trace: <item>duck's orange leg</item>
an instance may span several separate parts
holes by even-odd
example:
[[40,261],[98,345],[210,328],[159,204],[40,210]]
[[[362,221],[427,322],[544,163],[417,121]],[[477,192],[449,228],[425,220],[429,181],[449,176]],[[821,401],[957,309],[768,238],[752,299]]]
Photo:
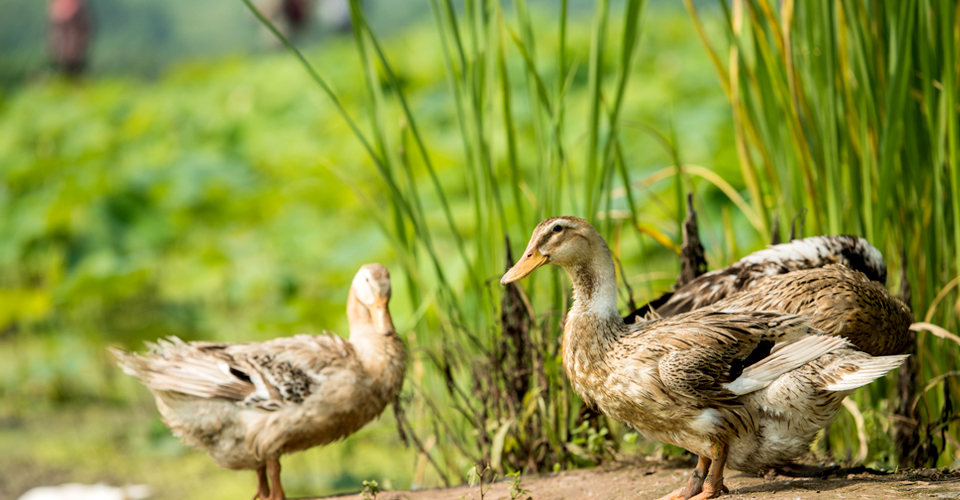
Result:
[[690,498],[690,500],[706,500],[718,497],[729,490],[723,485],[723,474],[729,446],[725,443],[716,443],[711,450],[711,462],[708,473],[704,482],[702,492]]
[[279,459],[266,460],[267,473],[268,472],[271,485],[270,495],[268,500],[285,500],[285,496],[280,479],[280,473],[281,469]]
[[660,500],[683,500],[688,499],[701,492],[705,478],[707,477],[709,468],[711,464],[711,459],[702,456],[698,456],[698,463],[688,483],[685,487],[678,489],[659,499]]
[[261,466],[256,469],[258,484],[257,493],[254,495],[253,500],[270,500],[270,490],[266,472],[266,466]]

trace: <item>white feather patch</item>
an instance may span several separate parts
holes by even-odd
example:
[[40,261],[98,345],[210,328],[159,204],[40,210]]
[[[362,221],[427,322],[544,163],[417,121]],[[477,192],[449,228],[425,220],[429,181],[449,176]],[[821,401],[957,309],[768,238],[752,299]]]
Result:
[[[742,258],[737,264],[757,264],[778,263],[793,260],[809,260],[817,266],[822,265],[824,257],[837,254],[845,244],[838,241],[836,236],[815,236],[776,245],[752,253]],[[871,267],[878,268],[884,267],[884,261],[881,252],[862,238],[856,238],[855,248]]]
[[909,355],[894,355],[892,356],[883,356],[870,358],[864,361],[858,362],[859,370],[842,376],[832,383],[826,386],[824,390],[837,392],[844,391],[853,390],[868,384],[892,370],[898,368]]
[[704,434],[712,434],[722,422],[722,417],[718,410],[712,409],[705,409],[696,418],[688,423],[688,427],[692,430]]
[[765,359],[745,369],[739,378],[722,386],[739,396],[764,388],[782,375],[799,367],[825,354],[848,344],[844,338],[816,335],[811,335],[790,343],[781,347]]

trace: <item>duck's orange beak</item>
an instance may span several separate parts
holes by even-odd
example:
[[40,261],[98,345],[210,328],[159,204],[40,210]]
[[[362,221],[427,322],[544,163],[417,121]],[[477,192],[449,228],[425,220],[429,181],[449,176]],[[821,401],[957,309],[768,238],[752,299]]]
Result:
[[388,307],[388,298],[378,297],[375,300],[374,306],[371,311],[373,318],[375,327],[379,333],[387,335],[392,334],[396,332]]
[[536,241],[531,241],[522,258],[512,267],[508,270],[501,280],[501,284],[506,285],[521,279],[525,277],[541,266],[547,263],[548,257],[544,256],[536,247]]

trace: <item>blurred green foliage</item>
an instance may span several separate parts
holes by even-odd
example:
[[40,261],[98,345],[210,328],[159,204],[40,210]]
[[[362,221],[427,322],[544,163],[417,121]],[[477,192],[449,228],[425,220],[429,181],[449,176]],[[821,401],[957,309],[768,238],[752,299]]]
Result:
[[310,111],[302,79],[286,78],[291,84],[278,88],[273,80],[297,69],[270,59],[256,62],[227,61],[212,67],[184,66],[156,84],[110,81],[78,86],[60,82],[24,89],[2,106],[0,150],[4,184],[0,221],[0,273],[5,297],[0,314],[0,328],[9,333],[31,334],[64,331],[134,346],[140,340],[169,334],[210,337],[216,331],[224,338],[248,338],[254,331],[289,331],[311,325],[340,328],[343,323],[323,324],[322,319],[340,316],[347,283],[356,263],[384,255],[378,234],[357,221],[363,216],[351,206],[352,195],[336,186],[336,178],[316,161],[325,157],[350,157],[350,144],[326,144],[313,138],[336,134],[337,125],[326,120],[321,105]]
[[[424,350],[449,345],[470,352],[468,341],[439,309],[434,276],[426,276],[427,287],[413,288],[407,253],[424,260],[422,247],[398,248],[376,213],[390,213],[394,202],[366,152],[330,103],[286,53],[253,58],[234,56],[212,62],[179,63],[156,80],[103,76],[86,81],[41,80],[0,95],[0,449],[16,451],[0,456],[0,469],[42,471],[0,484],[0,497],[13,496],[32,485],[70,480],[152,483],[159,498],[233,498],[253,491],[253,475],[220,470],[203,454],[183,448],[160,424],[147,391],[118,371],[103,349],[108,344],[140,349],[140,342],[167,335],[230,341],[261,340],[294,332],[347,331],[343,308],[350,278],[361,263],[380,260],[392,270],[395,292],[391,306],[397,326],[415,353],[407,384],[438,394],[445,381],[423,361]],[[527,240],[540,193],[521,192],[526,217],[508,218],[504,227],[479,219],[475,201],[474,159],[466,153],[440,42],[433,25],[418,24],[381,38],[397,87],[376,64],[363,66],[351,39],[330,38],[306,51],[364,132],[385,130],[386,154],[411,167],[404,191],[415,185],[453,294],[467,295],[472,273],[482,271],[465,316],[491,312],[503,257],[500,234],[509,234],[515,250]],[[710,265],[715,268],[765,244],[769,235],[751,228],[751,221],[712,183],[690,174],[678,182],[666,176],[678,155],[685,165],[704,165],[749,199],[738,161],[730,105],[686,14],[676,4],[656,3],[650,6],[620,114],[617,136],[637,207],[633,217],[674,241],[679,241],[677,187],[694,191]],[[290,495],[359,491],[362,480],[375,479],[386,489],[438,485],[438,478],[415,449],[402,449],[389,414],[344,442],[284,458],[284,481]],[[562,66],[553,55],[559,52],[555,10],[534,8],[531,18],[551,19],[522,34],[537,42],[536,73],[549,83],[564,82],[564,143],[577,163],[589,146],[582,127],[590,110],[591,25],[582,11],[571,11]],[[537,188],[541,181],[540,108],[528,96],[532,83],[526,62],[512,47],[504,57],[520,173],[519,184],[504,175],[494,181],[505,198],[515,185]],[[619,220],[603,230],[614,239],[638,301],[654,297],[672,282],[679,264],[674,253]],[[411,105],[465,246],[447,229],[439,198],[418,155],[396,96],[398,87]],[[888,383],[860,397],[877,463],[889,464]],[[416,392],[408,416],[452,478],[469,468],[440,435]],[[581,446],[601,454],[630,436],[615,426],[569,428]],[[499,122],[485,125],[498,173],[506,171],[506,135]],[[716,44],[726,40],[721,10],[704,9],[701,13],[707,38]],[[611,87],[623,65],[612,51],[593,66]],[[488,313],[475,333],[497,340],[496,317]],[[616,3],[608,35],[609,47],[616,47],[622,20]],[[664,448],[641,440],[623,444],[622,451],[664,452]],[[562,303],[564,297],[542,285],[538,304]],[[597,200],[622,213],[631,209],[625,196]],[[570,213],[584,200],[563,196],[555,209]],[[503,434],[498,449],[506,455],[517,443],[513,433]],[[450,417],[455,432],[470,439],[476,430]],[[494,99],[477,103],[483,114],[501,104]],[[566,184],[584,192],[581,171]],[[242,18],[239,2],[219,6]],[[468,270],[457,255],[461,249],[476,266]],[[555,380],[562,380],[555,359],[548,359]],[[377,34],[390,16],[371,20]],[[623,179],[614,175],[607,188],[623,188]],[[491,435],[511,424],[491,421]],[[496,242],[476,240],[496,233]]]
[[[169,335],[235,341],[261,340],[294,332],[347,331],[343,308],[350,278],[361,263],[379,260],[391,267],[397,287],[392,306],[398,327],[406,333],[420,317],[401,286],[406,275],[370,214],[341,180],[345,173],[382,208],[387,208],[382,183],[359,145],[324,97],[285,54],[251,58],[231,57],[215,62],[180,63],[155,81],[107,76],[77,83],[52,79],[20,87],[0,98],[0,448],[18,451],[0,458],[0,466],[41,471],[0,487],[0,497],[19,494],[27,486],[65,480],[153,483],[159,498],[208,498],[211,490],[233,498],[238,473],[222,471],[200,453],[183,449],[160,425],[147,391],[119,372],[103,348],[109,344],[139,349],[142,341]],[[670,121],[690,139],[684,154],[691,159],[719,165],[724,174],[737,175],[725,102],[680,9],[665,9],[644,42],[624,113],[630,120],[665,127]],[[436,485],[436,478],[409,449],[398,453],[393,418],[386,416],[346,442],[286,458],[284,478],[292,494],[358,490],[363,478],[395,486]],[[391,36],[387,49],[429,141],[441,182],[451,186],[463,185],[461,151],[439,47],[429,27],[417,26]],[[321,68],[354,116],[365,112],[361,68],[349,39],[330,39],[307,55]],[[625,146],[637,158],[636,175],[668,165],[669,157],[646,129],[630,128]],[[585,94],[588,25],[577,22],[570,25],[569,60],[581,63],[571,83],[571,95]],[[455,217],[470,219],[471,203],[463,197],[451,199]],[[214,483],[182,483],[177,474],[199,473]],[[677,266],[669,252],[652,249],[652,256],[672,269]],[[438,201],[427,192],[423,201],[432,214]],[[721,199],[717,192],[701,190],[709,204]],[[711,258],[721,261],[727,248],[717,244]],[[670,209],[653,207],[651,214],[672,218]],[[719,218],[707,216],[703,226],[719,225]],[[519,72],[522,62],[512,57],[507,64]],[[453,250],[441,232],[440,249]],[[525,91],[525,82],[515,80],[516,93]],[[436,325],[435,311],[422,320]]]

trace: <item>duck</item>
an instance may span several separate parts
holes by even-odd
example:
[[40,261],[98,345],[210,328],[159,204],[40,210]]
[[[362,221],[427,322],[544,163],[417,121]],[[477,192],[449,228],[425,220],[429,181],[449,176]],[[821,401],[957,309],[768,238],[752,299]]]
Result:
[[166,425],[186,444],[207,451],[218,465],[231,470],[256,470],[258,485],[254,500],[283,500],[285,496],[280,478],[280,456],[344,439],[380,415],[388,403],[394,403],[405,378],[406,350],[395,329],[388,306],[391,295],[390,274],[381,264],[363,265],[353,279],[348,296],[349,340],[330,333],[285,337],[254,343],[185,342],[175,337],[149,344],[149,353],[141,354],[111,349],[124,373],[137,378],[150,390]]
[[820,235],[773,245],[747,255],[726,268],[704,273],[682,282],[676,290],[660,297],[625,316],[627,323],[645,318],[651,312],[661,317],[670,316],[708,306],[734,295],[751,289],[768,277],[821,268],[830,265],[841,265],[862,273],[870,280],[882,285],[886,283],[887,269],[881,252],[863,238],[847,235]]
[[687,484],[665,496],[662,500],[717,498],[724,493],[723,474],[725,467],[755,474],[787,463],[808,449],[817,432],[830,423],[840,409],[844,397],[901,365],[905,355],[874,356],[859,350],[848,340],[816,330],[804,316],[774,311],[705,308],[671,316],[626,324],[617,309],[617,284],[614,264],[609,248],[599,233],[584,219],[566,216],[545,219],[535,229],[523,255],[500,280],[504,285],[518,281],[547,263],[564,268],[572,285],[574,301],[563,323],[562,363],[570,384],[585,404],[655,440],[682,447],[699,456],[697,465]]

